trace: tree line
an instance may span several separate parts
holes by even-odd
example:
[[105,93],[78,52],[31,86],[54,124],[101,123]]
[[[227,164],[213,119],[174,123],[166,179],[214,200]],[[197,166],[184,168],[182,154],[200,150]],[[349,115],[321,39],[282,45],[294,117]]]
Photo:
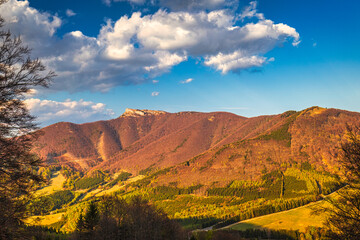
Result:
[[125,240],[148,239],[150,240],[185,239],[186,234],[177,221],[169,219],[165,213],[153,206],[147,201],[139,197],[134,197],[128,202],[121,198],[114,196],[106,196],[101,198],[99,202],[91,202],[83,213],[81,213],[77,221],[76,230],[73,239],[99,239],[103,240],[110,239],[121,239]]

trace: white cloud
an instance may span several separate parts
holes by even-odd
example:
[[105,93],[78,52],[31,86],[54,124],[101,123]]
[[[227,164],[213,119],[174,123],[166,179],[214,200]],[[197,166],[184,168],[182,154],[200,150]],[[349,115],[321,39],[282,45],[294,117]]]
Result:
[[23,95],[25,98],[30,98],[35,96],[40,92],[38,90],[34,89],[29,89],[29,91]]
[[181,81],[180,82],[180,83],[185,84],[192,82],[194,79],[192,78],[188,78],[188,79]]
[[156,84],[160,81],[158,80],[152,80],[153,85],[154,84]]
[[69,9],[66,10],[66,15],[69,17],[75,16],[76,14],[73,10]]
[[228,54],[224,54],[220,53],[216,56],[212,56],[206,59],[205,64],[206,65],[215,67],[216,69],[220,71],[224,74],[232,70],[237,70],[246,69],[254,67],[260,67],[267,62],[272,61],[273,61],[273,58],[272,58],[268,60],[267,58],[260,56],[248,56],[243,54],[239,51],[235,51],[235,52]]
[[30,111],[32,115],[37,116],[37,121],[43,126],[51,124],[62,121],[70,121],[76,123],[80,123],[108,119],[112,117],[115,113],[110,109],[106,108],[106,105],[102,103],[96,103],[89,101],[79,100],[81,101],[73,101],[69,99],[63,102],[59,102],[50,100],[42,100],[35,98],[31,98],[24,101]]
[[[58,76],[54,82],[51,89],[75,92],[87,90],[105,92],[114,87],[120,85],[145,83],[150,79],[169,71],[174,66],[191,58],[196,58],[201,63],[225,73],[253,67],[260,67],[271,61],[263,55],[278,46],[290,40],[295,47],[299,42],[300,36],[295,29],[283,23],[276,23],[263,17],[256,9],[256,3],[252,2],[248,9],[245,9],[242,15],[233,15],[232,11],[224,9],[207,12],[203,11],[191,12],[168,12],[162,9],[151,15],[142,15],[138,11],[129,16],[123,16],[115,22],[108,21],[106,25],[102,26],[97,37],[90,37],[85,35],[80,31],[74,31],[59,37],[53,35],[61,25],[61,21],[58,17],[38,11],[30,7],[28,1],[10,0],[0,6],[0,15],[4,17],[7,22],[7,26],[16,34],[21,34],[25,43],[34,49],[33,55],[40,58],[51,69],[55,70]],[[252,17],[252,22],[244,24],[238,20],[242,17]],[[226,0],[210,0],[209,4],[227,4]],[[200,3],[204,1],[189,1]]]
[[151,97],[152,95],[154,97],[159,95],[160,93],[161,92],[157,92],[155,91],[151,93]]
[[249,7],[248,5],[241,14],[240,17],[243,21],[246,18],[251,18],[255,17],[259,19],[263,20],[265,19],[263,14],[257,12],[257,1],[253,1],[249,3]]
[[6,20],[6,27],[10,28],[12,32],[16,35],[21,34],[23,40],[32,47],[35,54],[38,54],[43,51],[40,49],[46,48],[48,44],[53,44],[52,40],[55,32],[60,27],[62,22],[60,18],[56,16],[53,16],[47,13],[42,13],[33,8],[29,7],[29,1],[22,1],[10,0],[5,3],[0,5],[0,16]]

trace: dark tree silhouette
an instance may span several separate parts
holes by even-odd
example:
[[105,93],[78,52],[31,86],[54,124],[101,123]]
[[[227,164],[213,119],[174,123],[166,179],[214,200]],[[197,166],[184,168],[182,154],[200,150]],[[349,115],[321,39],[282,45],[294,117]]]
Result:
[[76,237],[80,239],[94,239],[94,236],[95,230],[99,222],[100,218],[99,212],[97,206],[94,202],[90,202],[90,203],[87,208],[85,214],[81,213],[77,221],[76,226]]
[[[32,188],[40,179],[36,173],[35,168],[40,164],[40,160],[30,152],[32,144],[38,133],[33,132],[38,128],[34,121],[34,117],[30,115],[23,101],[24,95],[37,86],[48,86],[49,82],[54,76],[54,72],[47,72],[40,60],[30,58],[30,49],[22,44],[20,37],[14,37],[10,31],[4,29],[4,21],[0,16],[0,227],[0,239],[12,239],[17,232],[20,221],[25,215],[25,205],[31,192]],[[0,0],[0,4],[6,2]]]
[[325,210],[330,214],[326,224],[330,229],[329,239],[341,239],[345,240],[360,239],[360,162],[360,128],[352,128],[348,127],[348,140],[341,145],[342,153],[342,159],[341,161],[345,175],[348,180],[348,184],[347,188],[339,192],[339,198],[331,200],[330,199],[331,207]]
[[[127,240],[136,240],[145,239],[164,240],[171,239],[175,240],[180,239],[185,239],[186,235],[178,223],[168,218],[166,214],[148,203],[149,202],[139,197],[135,197],[128,202],[116,196],[105,196],[94,206],[92,211],[89,207],[86,213],[85,217],[80,217],[78,221],[83,228],[81,229],[77,229],[77,233],[75,239],[90,239],[94,240],[99,239],[103,240],[105,239],[114,240],[118,239]],[[99,216],[97,217],[89,217],[89,219],[96,219],[96,221],[91,221],[96,225],[91,225],[91,227],[87,227],[87,215],[92,216]]]
[[360,179],[360,129],[357,127],[353,127],[347,126],[348,135],[348,139],[346,142],[341,145],[342,154],[341,163],[344,169],[345,176],[347,177],[349,183],[351,184],[355,184],[359,183]]
[[99,215],[97,207],[94,202],[91,202],[89,205],[88,209],[84,217],[84,225],[85,229],[90,230],[90,231],[94,230],[99,221]]

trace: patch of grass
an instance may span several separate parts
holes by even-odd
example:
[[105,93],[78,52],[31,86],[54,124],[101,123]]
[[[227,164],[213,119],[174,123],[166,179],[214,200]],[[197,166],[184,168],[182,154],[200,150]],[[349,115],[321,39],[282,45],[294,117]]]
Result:
[[47,186],[38,190],[37,190],[35,194],[38,196],[41,195],[45,195],[53,193],[55,191],[64,189],[62,188],[63,184],[66,180],[66,178],[59,171],[54,173],[53,172],[53,176],[50,180],[50,184]]
[[243,221],[237,224],[232,225],[230,228],[234,230],[239,230],[243,231],[247,229],[265,229],[278,230],[282,229],[291,230],[298,230],[304,232],[308,226],[323,227],[324,222],[326,218],[326,215],[312,215],[313,210],[312,209],[316,206],[323,206],[329,203],[324,200],[318,202],[309,204],[298,208],[282,212],[275,213]]
[[64,213],[56,213],[58,214],[53,214],[42,216],[33,216],[28,218],[24,221],[26,224],[33,225],[41,225],[45,226],[49,225],[54,224],[62,220]]

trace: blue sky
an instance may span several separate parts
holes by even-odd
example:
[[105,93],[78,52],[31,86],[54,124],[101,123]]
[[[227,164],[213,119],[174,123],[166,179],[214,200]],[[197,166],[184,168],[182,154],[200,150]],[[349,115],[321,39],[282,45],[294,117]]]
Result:
[[256,1],[220,0],[124,0],[60,1],[32,0],[24,1],[10,0],[0,7],[0,14],[7,22],[6,27],[16,34],[22,36],[24,42],[33,49],[33,56],[42,59],[49,69],[55,70],[58,75],[49,90],[37,89],[28,96],[27,103],[33,114],[38,116],[43,126],[59,121],[68,121],[80,123],[118,117],[127,108],[162,110],[171,112],[186,111],[226,111],[247,117],[279,113],[289,110],[299,110],[316,105],[324,107],[360,111],[360,49],[359,45],[360,29],[359,2],[354,0],[322,0],[316,1],[260,0]]

